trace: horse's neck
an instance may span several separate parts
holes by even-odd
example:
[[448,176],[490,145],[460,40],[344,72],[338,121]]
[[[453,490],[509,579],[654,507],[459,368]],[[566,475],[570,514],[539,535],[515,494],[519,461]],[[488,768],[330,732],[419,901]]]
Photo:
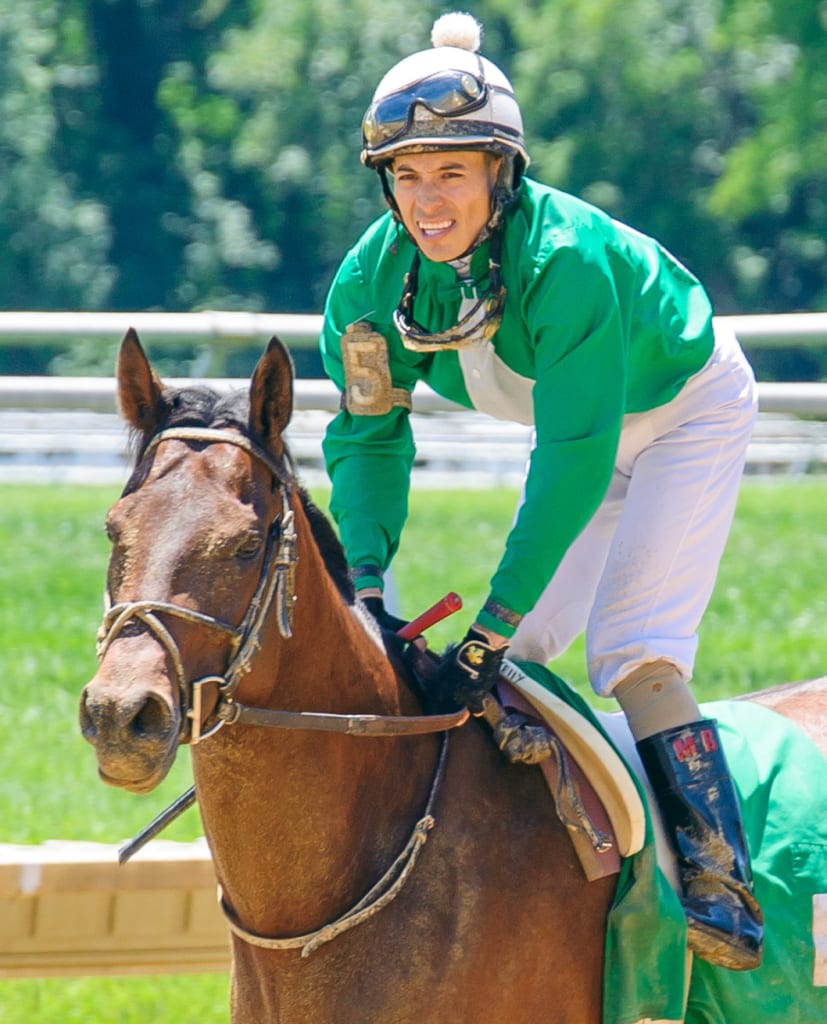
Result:
[[[238,726],[226,728],[193,751],[200,805],[220,880],[230,901],[247,927],[281,934],[312,930],[347,908],[391,862],[421,810],[436,757],[437,742],[434,737],[383,739]],[[293,637],[285,642],[269,629],[251,673],[237,695],[242,702],[293,710],[345,713],[394,714],[400,711],[400,690],[385,655],[335,589],[314,546],[305,544],[300,556]]]

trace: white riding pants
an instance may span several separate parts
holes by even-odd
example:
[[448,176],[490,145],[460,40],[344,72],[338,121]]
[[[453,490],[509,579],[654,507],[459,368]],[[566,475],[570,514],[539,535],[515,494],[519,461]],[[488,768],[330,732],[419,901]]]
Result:
[[617,683],[646,662],[661,660],[674,664],[683,679],[691,679],[697,646],[697,629],[710,599],[734,513],[748,445],[758,408],[754,375],[732,331],[718,325],[714,352],[703,369],[689,379],[675,399],[653,410],[625,416],[612,481],[603,502],[569,550],[532,611],[524,617],[512,640],[511,657],[546,663],[562,653],[585,629],[588,674],[596,694],[609,696]]

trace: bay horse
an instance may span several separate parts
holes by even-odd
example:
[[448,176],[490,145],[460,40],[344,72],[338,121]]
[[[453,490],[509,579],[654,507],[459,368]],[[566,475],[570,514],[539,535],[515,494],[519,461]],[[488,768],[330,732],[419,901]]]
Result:
[[249,393],[222,398],[205,388],[167,389],[156,376],[133,330],[122,342],[117,371],[120,408],[133,433],[135,469],[107,518],[113,548],[107,575],[108,608],[99,639],[100,668],[81,695],[82,734],[94,745],[101,779],[136,793],[149,792],[165,777],[181,744],[190,742],[198,802],[232,934],[231,1008],[233,1024],[514,1024],[600,1024],[602,1018],[604,935],[615,879],[587,882],[538,772],[508,764],[477,720],[435,732],[413,690],[396,675],[370,618],[355,597],[343,553],[329,523],[296,481],[283,435],[292,412],[293,372],[288,352],[273,338],[251,378]]

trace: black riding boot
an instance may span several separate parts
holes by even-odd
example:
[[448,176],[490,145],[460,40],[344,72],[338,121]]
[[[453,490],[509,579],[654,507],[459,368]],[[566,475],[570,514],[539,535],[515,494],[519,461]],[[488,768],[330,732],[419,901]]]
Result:
[[763,939],[763,916],[753,893],[750,863],[737,796],[720,743],[715,721],[704,720],[656,734],[636,743],[678,860],[679,874],[683,890],[682,901],[688,920],[688,943],[693,952],[709,962],[735,970],[750,970],[760,965]]

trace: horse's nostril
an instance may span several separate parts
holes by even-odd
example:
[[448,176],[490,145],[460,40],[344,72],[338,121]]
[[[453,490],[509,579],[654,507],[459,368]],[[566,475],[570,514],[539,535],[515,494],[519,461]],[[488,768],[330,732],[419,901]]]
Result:
[[162,695],[144,691],[119,699],[88,687],[82,693],[79,705],[79,720],[82,733],[86,740],[96,746],[102,743],[110,744],[120,738],[119,742],[161,743],[166,745],[173,734],[177,734],[175,710],[165,701]]
[[172,717],[168,705],[158,696],[150,693],[132,720],[130,727],[131,731],[136,738],[147,737],[156,738],[169,732],[172,725]]
[[89,710],[87,702],[87,692],[85,688],[81,696],[79,708],[79,721],[82,734],[87,741],[94,743],[97,736],[97,729],[92,715]]
[[167,702],[163,694],[157,694],[142,683],[129,676],[124,680],[103,676],[94,678],[82,693],[79,704],[80,726],[84,737],[94,748],[100,777],[108,784],[128,789],[134,792],[148,792],[166,775],[174,759],[179,740],[180,720],[177,706]]

